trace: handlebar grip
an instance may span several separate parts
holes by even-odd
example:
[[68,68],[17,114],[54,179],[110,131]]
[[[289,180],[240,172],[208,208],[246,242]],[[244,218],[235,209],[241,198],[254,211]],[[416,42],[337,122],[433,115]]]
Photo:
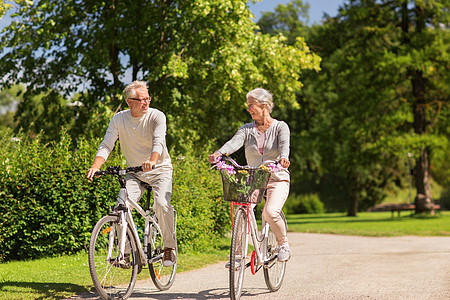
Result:
[[[126,168],[126,172],[138,172],[143,171],[143,170],[142,166],[138,166],[134,167],[130,167]],[[155,169],[155,165],[153,165],[152,168],[152,170]]]
[[[129,172],[139,172],[143,171],[143,170],[142,166],[130,167],[125,168],[127,169],[123,169],[119,166],[109,166],[111,167],[107,167],[106,170],[100,170],[96,172],[95,172],[94,176],[100,176],[109,174],[110,175],[124,175]],[[153,169],[156,167],[154,166],[151,168]]]
[[108,173],[104,170],[101,170],[96,172],[95,171],[94,176],[99,176],[107,174]]
[[127,167],[126,170],[127,174],[129,172],[138,172],[143,171],[142,166],[139,166],[135,167]]

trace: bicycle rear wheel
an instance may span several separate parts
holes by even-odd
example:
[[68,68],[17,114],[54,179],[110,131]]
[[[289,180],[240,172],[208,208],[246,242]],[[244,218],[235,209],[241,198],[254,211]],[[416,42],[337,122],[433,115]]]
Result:
[[[152,280],[156,287],[161,291],[168,290],[173,284],[177,268],[177,262],[170,267],[164,267],[163,263],[164,245],[161,232],[156,225],[150,224],[150,232],[149,236],[150,240],[150,244],[148,246],[150,253],[149,259],[152,259],[156,257],[160,257],[157,260],[149,264],[149,269]],[[177,255],[178,258],[178,252]]]
[[125,257],[122,261],[120,257],[120,233],[119,218],[115,216],[105,216],[96,224],[92,232],[89,248],[89,267],[91,276],[95,287],[101,298],[106,299],[127,299],[132,293],[135,285],[138,272],[139,261],[136,243],[133,237],[130,227],[127,228],[125,250]]
[[[279,262],[276,257],[273,262],[269,263],[268,267],[264,267],[264,275],[266,284],[269,289],[274,292],[279,290],[282,284],[285,274],[286,266],[286,262]],[[269,226],[269,230],[267,242],[267,257],[270,257],[276,253],[277,246],[278,246],[275,235]],[[281,214],[281,218],[285,222],[287,230],[287,224],[286,219],[282,211]]]
[[245,267],[245,260],[247,253],[248,244],[247,223],[247,215],[245,210],[241,208],[238,208],[235,217],[231,243],[230,258],[229,282],[230,286],[230,296],[232,300],[240,299],[242,291],[243,282]]

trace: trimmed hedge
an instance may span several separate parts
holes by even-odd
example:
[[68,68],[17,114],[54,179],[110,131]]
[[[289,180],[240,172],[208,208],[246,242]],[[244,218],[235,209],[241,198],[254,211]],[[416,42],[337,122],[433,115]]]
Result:
[[[60,142],[47,144],[41,143],[38,136],[31,140],[24,134],[14,135],[10,132],[5,132],[0,140],[0,183],[0,210],[2,214],[0,221],[0,261],[38,258],[64,254],[72,254],[87,250],[91,231],[96,222],[109,211],[110,206],[114,205],[118,189],[118,181],[106,176],[90,181],[85,178],[86,171],[90,166],[95,155],[100,140],[80,140],[73,152],[73,143],[66,132],[61,132]],[[209,165],[206,161],[206,152],[198,156],[193,152],[184,154],[184,159],[173,158],[174,168],[174,181],[172,203],[178,213],[177,235],[180,252],[205,250],[214,245],[216,239],[229,230],[229,215],[227,206],[219,204],[222,195],[220,178],[217,173],[209,170]],[[125,166],[125,162],[116,149],[108,159],[107,165],[120,165]]]

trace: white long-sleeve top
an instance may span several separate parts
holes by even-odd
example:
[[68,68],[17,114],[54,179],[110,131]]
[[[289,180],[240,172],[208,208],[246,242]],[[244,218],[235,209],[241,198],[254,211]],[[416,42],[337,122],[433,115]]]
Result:
[[133,117],[130,110],[124,110],[114,115],[110,122],[104,138],[99,147],[97,155],[102,157],[106,160],[113,149],[117,139],[119,139],[121,150],[127,161],[127,166],[140,166],[145,161],[150,159],[152,152],[156,152],[160,154],[160,158],[155,166],[155,170],[149,171],[150,172],[158,173],[158,168],[161,172],[164,169],[172,169],[171,161],[166,144],[165,138],[166,132],[166,118],[163,112],[153,108],[149,108],[146,113],[141,117]]
[[[265,139],[263,149],[263,154],[260,153],[258,147],[258,136],[257,129],[254,122],[244,124],[227,143],[224,144],[217,152],[230,155],[245,145],[245,154],[248,166],[256,166],[267,160],[279,160],[282,158],[289,159],[290,145],[290,131],[288,125],[284,122],[275,119],[265,132]],[[272,179],[290,181],[290,176],[288,172],[283,171],[272,175]]]

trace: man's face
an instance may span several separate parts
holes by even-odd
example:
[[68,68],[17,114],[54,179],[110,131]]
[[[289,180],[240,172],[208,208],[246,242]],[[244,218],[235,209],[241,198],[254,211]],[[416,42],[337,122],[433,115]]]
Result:
[[127,99],[127,102],[130,108],[132,116],[135,117],[139,117],[144,115],[147,111],[148,110],[151,99],[150,97],[147,89],[136,89],[135,92],[135,97]]

